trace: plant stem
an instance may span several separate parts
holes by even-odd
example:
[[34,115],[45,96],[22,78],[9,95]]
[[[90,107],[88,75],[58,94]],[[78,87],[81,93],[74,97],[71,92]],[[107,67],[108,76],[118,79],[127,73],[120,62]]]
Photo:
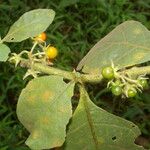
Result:
[[[101,82],[101,81],[103,78],[101,74],[97,74],[93,75],[89,74],[82,74],[78,72],[75,71],[71,72],[63,70],[49,66],[39,63],[35,63],[33,64],[32,65],[32,70],[33,68],[36,72],[37,71],[47,74],[56,75],[64,77],[66,79],[71,80],[75,80],[77,82],[81,82],[79,81],[83,82],[96,83]],[[138,76],[144,74],[150,74],[150,66],[146,66],[142,67],[134,67],[130,69],[124,70],[126,71],[122,71],[119,73],[126,74],[127,74],[131,76]],[[29,60],[23,59],[22,58],[20,65],[22,67],[31,68],[31,64]]]
[[38,43],[37,40],[33,45],[30,51],[30,52],[32,55],[33,51]]
[[[36,63],[32,64],[32,69],[34,69],[36,71],[42,72],[42,73],[61,76],[69,80],[74,80],[75,77],[73,72],[70,72],[59,69],[49,66],[39,63]],[[21,67],[31,68],[31,64],[30,61],[23,59],[22,58],[21,64],[20,62]]]
[[130,76],[136,76],[143,75],[150,74],[150,66],[143,66],[141,67],[134,67],[130,69],[128,69],[124,71],[122,71],[122,73],[127,74]]

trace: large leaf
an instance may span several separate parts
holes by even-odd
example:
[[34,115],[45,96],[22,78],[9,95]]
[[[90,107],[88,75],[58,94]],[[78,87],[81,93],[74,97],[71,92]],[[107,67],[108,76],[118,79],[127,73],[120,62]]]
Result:
[[89,98],[88,95],[84,89],[85,88],[81,88],[81,95],[79,104],[73,116],[71,124],[70,124],[65,146],[65,150],[143,150],[144,148],[135,144],[134,141],[136,137],[140,135],[140,132],[137,126],[133,124],[133,123],[121,118],[109,113],[93,104]]
[[31,37],[35,36],[46,30],[48,26],[52,23],[53,19],[54,19],[55,13],[53,10],[49,9],[35,9],[37,10],[33,10],[26,13],[21,16],[18,21],[15,22],[11,27],[9,31],[5,37],[4,37],[3,41],[10,42],[19,42],[28,38]]
[[0,61],[6,61],[8,59],[8,55],[10,52],[10,51],[9,47],[4,44],[1,44],[0,42]]
[[47,76],[45,77],[41,77],[34,79],[28,83],[27,87],[23,90],[19,98],[19,100],[17,106],[17,115],[20,121],[30,133],[30,135],[27,140],[26,143],[31,149],[47,149],[55,147],[60,146],[64,143],[66,134],[66,125],[68,124],[69,120],[72,115],[71,98],[73,94],[73,89],[74,85],[73,83],[69,83],[67,84],[64,82],[62,77],[52,76]]
[[145,62],[150,60],[150,31],[149,31],[140,23],[136,21],[126,21],[118,26],[111,32],[96,44],[83,59],[82,59],[77,68],[79,71],[83,66],[83,72],[88,73],[100,73],[102,67],[111,65],[111,59],[117,67],[117,64],[119,68],[121,68],[138,64]]

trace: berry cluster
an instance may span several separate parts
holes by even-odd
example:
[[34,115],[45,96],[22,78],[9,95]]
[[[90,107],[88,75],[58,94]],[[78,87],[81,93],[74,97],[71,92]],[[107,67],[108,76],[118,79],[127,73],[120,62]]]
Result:
[[112,93],[116,96],[122,95],[122,97],[132,98],[136,96],[138,92],[142,92],[142,90],[148,87],[147,77],[146,79],[144,76],[140,76],[136,79],[133,79],[127,75],[124,75],[116,71],[118,70],[114,67],[114,65],[111,66],[103,68],[101,73],[103,77],[104,78],[108,80],[108,86],[106,87],[110,88]]
[[[50,45],[50,43],[47,47],[45,40],[46,42],[47,37],[46,33],[42,32],[44,33],[42,33],[37,36],[33,38],[33,45],[30,51],[24,50],[19,54],[13,53],[12,52],[12,57],[8,60],[10,61],[16,64],[14,65],[17,66],[21,60],[23,55],[26,54],[27,54],[27,56],[32,63],[37,62],[45,63],[49,65],[50,65],[54,64],[51,62],[57,57],[58,53],[58,51],[56,47]],[[36,46],[40,46],[39,47],[37,50]]]
[[[33,39],[33,45],[31,49],[29,50],[31,51],[24,50],[20,53],[19,54],[13,53],[12,54],[12,55],[9,60],[11,62],[15,64],[16,67],[21,61],[21,59],[22,61],[25,53],[28,56],[25,58],[28,58],[32,65],[33,64],[36,62],[39,62],[43,64],[49,65],[53,65],[53,61],[56,57],[58,55],[58,51],[56,47],[49,45],[51,44],[47,45],[46,42],[47,37],[46,33],[42,32],[44,33],[42,33],[37,36],[31,39]],[[37,71],[35,71],[32,67],[31,65],[31,68],[27,70],[27,71],[24,77],[25,78],[30,75],[34,76],[32,77],[37,77],[37,74],[41,73]]]
[[45,42],[47,38],[47,36],[45,32],[44,32],[40,34],[34,38],[32,39],[41,46],[43,51],[44,51],[44,56],[45,54],[46,58],[50,60],[55,59],[58,54],[58,50],[54,47],[50,45],[46,46],[42,46],[41,43],[45,43]]

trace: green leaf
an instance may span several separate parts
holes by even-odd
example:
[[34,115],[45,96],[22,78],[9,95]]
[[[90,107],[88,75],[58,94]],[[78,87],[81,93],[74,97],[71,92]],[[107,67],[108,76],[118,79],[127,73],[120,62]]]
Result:
[[111,59],[114,63],[116,67],[117,65],[119,69],[124,67],[131,66],[149,61],[150,59],[150,31],[149,31],[140,23],[136,21],[126,21],[118,26],[111,32],[97,43],[80,62],[77,68],[79,71],[83,66],[83,72],[86,73],[91,73],[95,74],[95,73],[99,74],[101,71],[102,67],[109,66],[110,66],[111,62]]
[[1,44],[0,42],[0,61],[6,61],[8,59],[8,55],[10,52],[10,51],[9,47],[4,44]]
[[140,135],[140,131],[136,125],[131,122],[109,113],[102,109],[98,107],[90,100],[88,95],[84,88],[81,88],[80,95],[81,93],[80,101],[78,106],[73,116],[71,124],[69,125],[69,129],[67,133],[67,137],[65,145],[65,150],[96,150],[143,150],[144,148],[135,144],[134,141],[136,137]]
[[27,87],[21,92],[17,106],[17,114],[18,118],[20,121],[30,133],[30,135],[27,140],[26,143],[31,149],[49,149],[55,147],[60,146],[64,143],[66,134],[66,125],[68,124],[69,120],[72,115],[71,98],[73,94],[74,83],[69,83],[67,84],[64,82],[62,77],[54,76],[47,76],[45,77],[41,77],[34,79],[28,83]]
[[33,37],[41,33],[46,30],[48,26],[52,23],[53,19],[54,19],[55,13],[52,9],[37,9],[27,12],[20,17],[19,20],[14,23],[11,27],[9,31],[5,37],[4,37],[3,41],[10,42],[19,42],[24,40],[30,37]]

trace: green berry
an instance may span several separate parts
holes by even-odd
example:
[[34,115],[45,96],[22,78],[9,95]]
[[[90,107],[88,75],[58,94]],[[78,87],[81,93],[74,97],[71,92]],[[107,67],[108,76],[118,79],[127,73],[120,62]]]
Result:
[[111,91],[114,95],[118,96],[122,94],[122,87],[118,86],[112,86]]
[[138,92],[134,89],[129,89],[127,92],[128,97],[131,98],[135,97],[137,93]]
[[114,78],[114,71],[112,67],[106,67],[102,69],[102,75],[105,79],[109,79],[109,80]]
[[120,80],[116,80],[115,82],[115,86],[116,85],[120,86],[121,85],[121,81]]
[[148,87],[148,83],[146,79],[139,79],[138,82],[143,88],[147,88]]

